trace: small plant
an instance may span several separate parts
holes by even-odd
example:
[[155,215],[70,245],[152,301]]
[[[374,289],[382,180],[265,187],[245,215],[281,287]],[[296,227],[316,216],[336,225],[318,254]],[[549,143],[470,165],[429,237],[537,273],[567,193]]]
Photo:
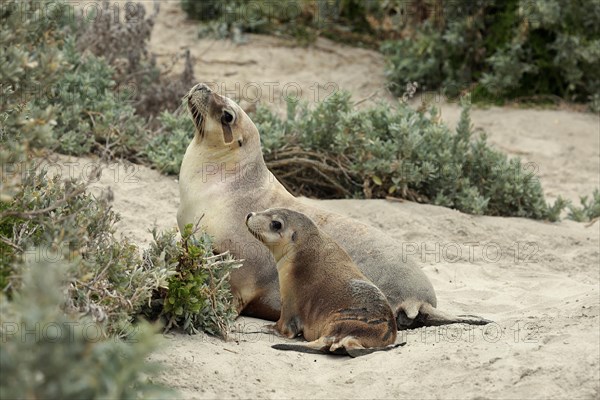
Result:
[[177,273],[169,278],[167,288],[158,290],[155,294],[151,309],[146,311],[148,315],[156,314],[155,309],[161,310],[159,316],[166,320],[166,331],[176,326],[191,334],[202,330],[214,335],[226,337],[232,322],[237,316],[236,305],[229,286],[229,276],[232,271],[240,267],[241,263],[235,260],[227,253],[215,255],[212,249],[212,241],[207,234],[194,231],[192,225],[187,224],[179,242],[175,242],[175,231],[160,233],[153,231],[154,241],[150,249],[146,251],[144,257],[147,264],[155,265],[157,263],[176,266]]
[[569,212],[567,218],[579,222],[585,222],[592,221],[596,219],[600,218],[600,193],[599,189],[595,189],[592,195],[592,197],[590,200],[586,195],[580,198],[581,207],[578,207],[571,205],[568,206]]

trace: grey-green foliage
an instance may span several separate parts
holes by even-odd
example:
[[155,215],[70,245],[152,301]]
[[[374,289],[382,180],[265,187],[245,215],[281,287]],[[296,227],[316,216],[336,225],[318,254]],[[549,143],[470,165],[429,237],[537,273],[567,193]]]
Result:
[[[301,44],[312,43],[320,36],[355,45],[373,45],[379,37],[388,33],[383,27],[385,14],[393,12],[396,5],[389,2],[353,0],[323,1],[287,0],[276,2],[269,0],[231,0],[209,1],[181,0],[181,6],[189,17],[201,21],[200,35],[213,34],[220,38],[231,37],[235,41],[242,40],[239,35],[243,32],[261,33],[293,38]],[[387,24],[388,28],[395,24]]]
[[112,76],[114,72],[103,59],[90,55],[83,55],[76,50],[74,35],[69,33],[74,27],[70,23],[68,6],[60,2],[26,0],[22,2],[12,1],[3,4],[0,35],[3,44],[0,48],[0,58],[3,62],[0,74],[2,102],[0,106],[0,121],[2,125],[1,141],[10,147],[10,142],[19,142],[19,137],[26,134],[30,137],[29,144],[33,146],[46,146],[68,154],[85,154],[94,150],[112,157],[124,155],[134,157],[134,147],[144,144],[144,121],[135,115],[134,110],[126,95],[116,92]]
[[556,95],[571,101],[594,103],[594,95],[600,91],[600,2],[581,0],[551,0],[541,1],[519,0],[459,0],[439,4],[441,12],[432,12],[410,37],[384,43],[382,49],[388,60],[387,76],[392,90],[400,94],[406,82],[415,81],[428,90],[440,90],[451,96],[456,96],[460,91],[472,88],[476,100],[499,101],[505,98],[518,98],[545,95]]
[[165,317],[168,327],[179,326],[190,333],[202,330],[212,334],[226,336],[230,325],[237,314],[228,280],[229,273],[242,264],[227,254],[214,255],[210,237],[202,231],[193,236],[190,227],[186,228],[181,241],[175,241],[175,231],[160,233],[154,230],[155,242],[142,259],[138,248],[126,238],[116,238],[114,225],[118,218],[107,203],[85,192],[86,185],[70,180],[63,181],[59,176],[47,178],[45,170],[34,170],[24,173],[15,195],[9,200],[0,202],[0,248],[2,255],[0,262],[0,300],[4,301],[18,295],[23,287],[21,278],[27,265],[27,257],[57,263],[69,261],[70,267],[63,275],[69,283],[66,290],[65,312],[81,314],[96,322],[102,337],[110,336],[127,337],[135,327],[134,320],[142,311],[152,317]]
[[568,218],[579,222],[590,221],[600,218],[600,189],[595,189],[590,200],[587,195],[580,198],[581,207],[578,207],[573,205],[569,205],[569,209]]
[[[112,77],[116,83],[117,91],[113,89],[123,100],[127,100],[127,105],[135,108],[135,114],[148,119],[152,128],[156,127],[153,119],[166,110],[172,111],[177,108],[182,97],[195,82],[193,66],[189,49],[170,57],[171,66],[157,68],[156,55],[148,49],[150,39],[160,7],[160,2],[139,2],[115,3],[108,0],[102,0],[89,9],[103,10],[93,17],[79,21],[75,35],[77,48],[81,54],[91,53],[100,58],[112,68]],[[185,60],[184,69],[181,75],[171,73],[171,68],[182,59]]]
[[160,171],[167,174],[178,174],[186,149],[194,134],[195,130],[194,126],[189,116],[184,113],[180,114],[165,111],[160,115],[159,120],[161,127],[153,136],[143,151],[144,156],[149,160],[152,165]]
[[0,339],[2,343],[0,350],[0,397],[4,399],[22,398],[41,399],[102,399],[163,397],[176,395],[172,391],[153,383],[150,377],[158,371],[158,365],[145,359],[155,348],[157,343],[156,336],[148,324],[139,324],[126,340],[102,340],[101,329],[92,319],[68,314],[64,312],[65,293],[69,292],[68,271],[77,267],[69,266],[66,262],[34,261],[30,260],[23,265],[23,286],[11,301],[2,300],[0,310]]
[[42,260],[49,258],[50,252],[59,255],[54,261],[65,260],[70,261],[72,266],[66,275],[70,282],[68,305],[70,309],[87,315],[94,320],[103,324],[105,335],[125,336],[131,329],[131,320],[150,299],[153,291],[159,287],[165,287],[170,271],[165,268],[150,268],[142,263],[137,247],[125,238],[119,239],[114,236],[114,224],[118,221],[118,217],[106,202],[97,199],[85,192],[86,185],[72,180],[64,180],[59,176],[48,178],[44,169],[36,168],[34,163],[29,171],[22,171],[23,179],[16,194],[10,201],[0,202],[0,232],[3,240],[0,245],[3,252],[0,262],[0,281],[3,293],[10,295],[19,291],[24,257],[29,255]]
[[281,119],[264,108],[259,108],[253,117],[262,136],[266,162],[283,183],[297,192],[326,198],[343,196],[383,198],[389,195],[451,207],[468,213],[556,220],[566,203],[560,198],[553,206],[546,203],[540,183],[530,165],[523,165],[518,158],[510,159],[487,144],[485,135],[475,135],[470,122],[468,101],[463,103],[463,111],[456,132],[450,131],[447,126],[439,122],[437,111],[433,108],[427,113],[416,111],[403,103],[392,109],[387,103],[363,110],[352,109],[349,93],[339,92],[311,108],[306,104],[293,105],[286,119]]
[[176,273],[168,279],[168,288],[156,290],[152,306],[145,310],[147,315],[154,316],[158,315],[166,321],[166,331],[177,325],[190,334],[203,331],[226,338],[230,327],[237,315],[236,304],[230,289],[229,278],[231,272],[241,266],[240,262],[234,259],[228,254],[214,255],[212,248],[212,240],[205,232],[194,231],[190,223],[185,228],[180,241],[175,240],[175,231],[161,232],[153,231],[154,241],[149,249],[145,251],[144,257],[146,265],[175,267]]
[[122,156],[132,156],[145,142],[145,121],[137,115],[125,92],[119,93],[112,78],[114,71],[103,59],[89,54],[83,55],[76,50],[73,37],[66,39],[62,51],[63,59],[68,67],[45,96],[37,96],[33,104],[38,107],[44,109],[50,106],[56,111],[56,125],[53,131],[58,152],[69,154],[87,154],[93,150],[111,157]]
[[[62,41],[62,35],[56,31],[61,22],[51,14],[46,18],[42,17],[39,12],[34,13],[28,18],[24,18],[22,11],[35,2],[2,2],[0,24],[0,58],[2,66],[0,72],[0,162],[4,165],[10,162],[17,163],[25,158],[25,142],[30,146],[44,146],[52,143],[52,127],[56,122],[52,107],[41,108],[32,104],[29,100],[40,94],[44,88],[52,86],[61,75],[63,69],[62,54],[55,43]],[[0,183],[0,196],[10,195],[13,189],[10,184],[3,179]],[[37,1],[40,6],[45,5]]]

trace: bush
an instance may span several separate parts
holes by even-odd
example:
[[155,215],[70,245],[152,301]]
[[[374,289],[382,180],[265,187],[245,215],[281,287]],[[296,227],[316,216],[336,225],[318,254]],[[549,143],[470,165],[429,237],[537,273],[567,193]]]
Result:
[[230,289],[229,276],[233,270],[240,267],[241,263],[235,260],[227,253],[217,255],[213,254],[211,238],[205,233],[196,236],[191,223],[185,227],[180,242],[175,241],[175,231],[159,233],[153,230],[154,243],[144,254],[145,264],[162,267],[168,265],[176,268],[177,273],[168,279],[168,288],[156,290],[151,306],[146,310],[146,314],[154,318],[158,315],[166,321],[166,331],[177,325],[190,334],[201,330],[226,338],[231,324],[237,316],[236,305]]
[[30,171],[19,171],[24,177],[11,201],[0,202],[0,248],[2,255],[0,262],[0,298],[18,297],[23,287],[21,278],[24,274],[28,258],[50,261],[54,263],[68,262],[70,266],[63,275],[67,282],[65,311],[72,315],[79,314],[98,324],[102,337],[113,336],[125,337],[134,330],[133,320],[142,312],[153,318],[164,317],[168,328],[179,326],[191,333],[203,330],[209,333],[225,337],[232,322],[237,315],[228,281],[229,273],[241,264],[226,254],[214,255],[211,248],[212,242],[205,233],[199,232],[196,239],[189,226],[180,242],[175,241],[175,231],[162,233],[154,231],[155,243],[140,257],[139,249],[125,238],[117,239],[114,235],[114,225],[118,218],[105,201],[98,200],[85,192],[87,186],[73,181],[61,181],[59,177],[47,178],[44,169]]
[[23,171],[23,180],[17,193],[11,201],[1,203],[0,222],[3,255],[0,265],[0,274],[3,278],[2,291],[10,297],[21,288],[20,277],[23,272],[25,257],[32,256],[38,259],[47,259],[49,254],[55,252],[58,258],[53,261],[65,260],[72,264],[66,276],[70,283],[68,291],[69,298],[67,305],[71,311],[83,313],[104,326],[104,335],[126,335],[131,329],[131,320],[151,298],[153,290],[161,286],[166,287],[166,279],[170,272],[167,268],[149,268],[142,263],[137,248],[126,239],[119,240],[114,237],[114,224],[118,221],[118,217],[105,202],[98,200],[85,192],[86,185],[72,181],[62,181],[59,177],[47,178],[44,170],[37,171],[32,167],[32,171]]
[[78,155],[94,152],[103,154],[109,159],[126,156],[133,159],[140,143],[144,143],[145,133],[145,121],[135,114],[135,110],[125,95],[116,91],[117,87],[112,77],[114,72],[103,59],[90,55],[84,56],[76,51],[74,41],[69,37],[62,48],[63,59],[69,67],[57,81],[49,93],[50,97],[40,96],[34,100],[33,105],[42,109],[50,107],[56,111],[56,125],[53,130],[56,145],[54,149],[62,153]]
[[[52,144],[52,128],[56,123],[54,111],[51,107],[41,109],[29,101],[42,92],[42,88],[51,87],[66,70],[62,60],[62,53],[56,44],[64,40],[60,29],[60,19],[50,15],[46,18],[40,17],[39,13],[29,14],[31,18],[22,18],[22,14],[32,2],[9,1],[2,4],[0,23],[0,59],[2,63],[0,70],[0,162],[4,165],[8,163],[18,163],[26,158],[26,145],[38,147]],[[0,182],[0,194],[3,200],[10,198],[14,188],[13,182],[3,178]]]
[[266,33],[293,38],[301,44],[313,43],[319,35],[338,41],[358,45],[375,46],[377,41],[385,37],[395,37],[397,33],[394,23],[390,20],[390,15],[396,13],[398,8],[394,2],[368,2],[357,0],[325,1],[288,0],[281,2],[274,2],[270,0],[241,0],[207,1],[181,0],[181,6],[190,18],[202,21],[201,34],[211,34],[221,37],[230,37],[238,41],[244,41],[239,36],[241,32],[258,33]]
[[[21,2],[11,1],[2,7],[3,16],[0,33],[4,44],[0,50],[0,58],[7,61],[3,66],[0,76],[2,83],[2,103],[0,110],[2,117],[2,133],[0,141],[12,150],[20,150],[13,143],[21,143],[19,137],[26,136],[30,145],[49,147],[67,154],[84,154],[94,151],[113,157],[125,155],[134,158],[135,147],[144,137],[144,121],[134,115],[134,110],[126,99],[119,96],[115,91],[115,83],[112,78],[113,71],[103,60],[93,56],[82,56],[75,48],[75,41],[68,31],[74,27],[68,24],[66,5],[60,3],[29,1]],[[5,155],[13,154],[13,161],[15,152],[11,151]],[[46,15],[49,9],[53,15]]]
[[504,99],[529,98],[542,96],[558,96],[569,101],[594,102],[593,96],[600,91],[600,2],[561,0],[542,1],[514,0],[508,1],[492,0],[441,2],[443,13],[431,13],[425,21],[418,26],[414,34],[402,40],[385,42],[381,47],[388,60],[388,68],[386,72],[391,90],[400,95],[405,83],[415,81],[428,90],[442,89],[448,96],[455,96],[462,90],[470,89],[474,85],[474,100],[497,101]]
[[143,151],[143,155],[155,168],[164,173],[177,175],[187,148],[195,133],[195,128],[190,117],[186,113],[173,114],[165,110],[159,117],[158,120],[161,127],[156,131]]
[[437,111],[433,108],[427,113],[416,111],[401,103],[395,110],[384,104],[365,110],[353,110],[348,93],[338,92],[312,109],[306,104],[289,103],[287,119],[282,120],[265,108],[259,108],[253,117],[262,136],[266,163],[281,182],[295,193],[324,198],[349,197],[381,198],[391,196],[451,207],[467,213],[523,217],[556,220],[566,204],[561,198],[552,207],[546,203],[541,186],[537,178],[522,165],[519,159],[510,159],[487,144],[485,135],[474,136],[469,115],[470,104],[465,101],[461,118],[455,134],[439,121]]
[[[112,18],[113,13],[105,12],[91,23],[66,21],[52,15],[32,14],[26,10],[51,10],[58,15],[67,16],[69,12],[51,2],[12,1],[2,8],[3,16],[0,34],[5,44],[0,50],[0,58],[7,61],[0,72],[2,103],[0,107],[0,141],[3,145],[0,151],[11,162],[19,161],[14,157],[25,150],[17,147],[21,136],[26,136],[28,144],[34,147],[47,147],[62,153],[77,155],[96,153],[107,159],[126,158],[132,161],[149,163],[170,172],[175,168],[173,160],[167,160],[159,146],[167,129],[177,129],[184,124],[164,110],[175,110],[180,106],[182,97],[194,83],[193,69],[189,52],[185,52],[186,68],[180,77],[171,78],[157,69],[153,57],[147,50],[147,44],[153,24],[153,16],[145,18],[144,6],[127,3],[125,7],[127,14],[124,21]],[[160,111],[164,112],[157,122],[153,120]],[[109,7],[108,1],[103,1],[104,8]],[[79,48],[87,51],[83,55]]]
[[[94,55],[102,58],[111,67],[112,77],[116,83],[117,93],[134,107],[136,114],[151,121],[164,111],[174,111],[180,104],[181,99],[195,82],[192,60],[188,49],[176,57],[166,71],[161,71],[156,65],[155,55],[148,50],[148,45],[159,8],[159,2],[154,2],[154,12],[148,16],[144,4],[128,2],[121,6],[113,4],[106,0],[102,0],[103,13],[90,21],[80,21],[76,34],[77,50],[81,53],[90,52]],[[184,60],[184,72],[179,76],[170,76],[170,69],[182,59]],[[122,7],[123,15],[111,11],[111,7]],[[205,2],[195,2],[200,5]],[[155,129],[157,124],[151,124]]]
[[103,341],[97,333],[102,330],[90,319],[64,313],[64,292],[69,291],[69,280],[64,278],[70,268],[66,263],[40,262],[27,262],[24,266],[23,286],[12,302],[1,302],[0,314],[2,346],[0,350],[0,395],[3,399],[14,398],[55,398],[68,399],[129,398],[174,396],[173,392],[153,383],[149,377],[157,372],[159,366],[145,359],[156,346],[156,336],[148,324],[138,325],[135,333],[131,334],[127,342],[119,340]]
[[568,218],[578,222],[592,221],[596,219],[600,218],[600,192],[597,188],[592,195],[592,199],[588,201],[588,197],[584,196],[580,198],[581,207],[569,205],[569,211]]

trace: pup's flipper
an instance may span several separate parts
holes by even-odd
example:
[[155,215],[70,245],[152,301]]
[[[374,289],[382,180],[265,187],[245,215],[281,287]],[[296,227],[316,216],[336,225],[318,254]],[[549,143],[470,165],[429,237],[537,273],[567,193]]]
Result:
[[406,344],[406,342],[399,343],[384,347],[367,348],[357,349],[344,349],[350,357],[354,358],[370,354],[374,352],[381,351],[388,351],[397,348]]
[[370,354],[379,351],[388,351],[407,344],[404,342],[384,347],[353,349],[347,349],[343,347],[338,348],[333,351],[329,351],[329,346],[321,343],[321,346],[308,345],[315,342],[310,342],[305,344],[293,344],[285,343],[272,345],[272,348],[285,351],[294,351],[312,354],[321,354],[338,355],[349,356],[353,358]]
[[274,349],[285,351],[293,351],[312,354],[329,354],[328,348],[320,349],[310,347],[306,347],[308,346],[302,344],[280,343],[282,344],[277,344],[270,346]]

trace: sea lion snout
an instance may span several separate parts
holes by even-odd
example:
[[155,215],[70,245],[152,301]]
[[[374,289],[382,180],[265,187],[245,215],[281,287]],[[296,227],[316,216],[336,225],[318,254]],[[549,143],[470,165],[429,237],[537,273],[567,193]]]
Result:
[[204,83],[199,83],[193,87],[192,92],[200,91],[201,92],[211,93],[213,91]]
[[248,214],[247,215],[245,221],[246,219],[246,224],[248,221],[254,214],[253,212],[252,212]]

